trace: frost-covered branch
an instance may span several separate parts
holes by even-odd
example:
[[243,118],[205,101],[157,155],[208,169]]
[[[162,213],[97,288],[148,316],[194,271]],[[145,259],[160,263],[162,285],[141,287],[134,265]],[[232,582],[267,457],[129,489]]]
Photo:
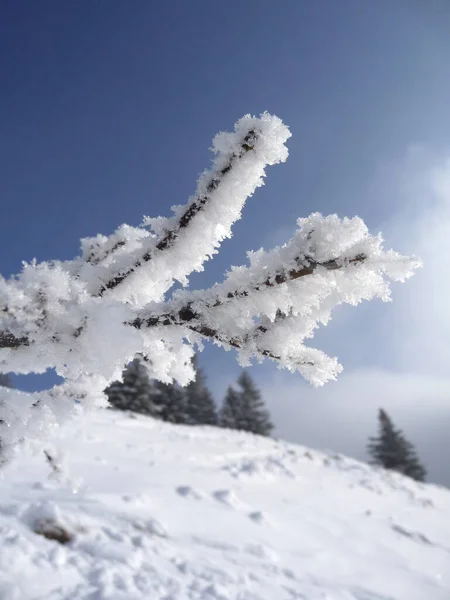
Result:
[[267,357],[292,370],[298,370],[313,384],[320,385],[335,377],[342,369],[335,358],[331,359],[318,350],[306,347],[303,340],[312,337],[315,328],[328,322],[332,308],[341,303],[355,304],[375,296],[389,300],[389,280],[403,280],[411,275],[418,261],[382,249],[382,236],[371,236],[360,218],[339,220],[335,215],[326,218],[314,213],[307,219],[298,219],[299,229],[287,244],[267,252],[263,250],[250,254],[250,266],[234,268],[223,283],[206,290],[176,292],[171,302],[164,305],[171,310],[161,313],[144,311],[130,324],[140,329],[161,326],[180,326],[225,346],[238,349],[241,360],[245,365],[253,357],[260,359]]
[[100,295],[114,291],[115,297],[141,303],[158,298],[162,299],[176,280],[186,286],[190,272],[203,270],[203,263],[217,252],[221,242],[231,235],[231,227],[240,216],[245,202],[263,182],[266,167],[287,160],[286,140],[291,136],[288,129],[278,118],[265,114],[258,119],[247,116],[237,122],[234,133],[219,133],[213,141],[213,151],[216,156],[211,169],[204,172],[199,179],[196,192],[186,205],[172,207],[175,215],[170,218],[144,218],[144,227],[137,230],[124,225],[108,238],[100,236],[83,241],[83,263],[79,267],[78,276],[88,282],[90,293]]
[[[186,290],[189,274],[203,269],[204,262],[217,252],[221,242],[231,235],[231,226],[239,218],[245,202],[263,182],[266,167],[286,160],[289,129],[277,118],[264,113],[260,118],[247,116],[237,122],[233,133],[218,133],[213,142],[214,159],[212,167],[200,176],[195,193],[185,206],[174,207],[172,218],[145,218],[142,227],[121,226],[110,236],[99,235],[82,240],[82,255],[72,261],[25,264],[21,274],[8,280],[0,278],[0,372],[41,373],[52,367],[65,381],[51,390],[29,395],[11,390],[0,390],[0,436],[3,446],[23,438],[35,438],[79,409],[102,398],[104,388],[113,380],[121,377],[123,366],[138,354],[146,356],[150,376],[165,382],[175,379],[185,385],[193,376],[191,361],[194,350],[206,338],[228,349],[236,349],[241,363],[269,358],[282,367],[297,371],[316,386],[336,377],[342,368],[336,360],[305,344],[318,326],[327,324],[333,308],[342,303],[356,304],[374,297],[389,300],[390,281],[402,281],[411,275],[420,262],[383,249],[381,236],[372,236],[360,218],[325,217],[316,213],[298,221],[298,229],[284,246],[248,253],[249,265],[231,268],[223,282],[204,290]],[[177,280],[185,289],[168,292]]]
[[[100,295],[107,290],[113,289],[123,282],[126,278],[136,271],[143,263],[150,261],[153,257],[155,252],[166,250],[174,245],[179,237],[180,232],[188,228],[196,215],[205,209],[207,205],[211,203],[214,197],[214,193],[223,183],[226,178],[232,176],[232,171],[238,160],[242,158],[246,153],[255,149],[255,145],[258,140],[258,132],[252,127],[243,138],[238,150],[232,153],[223,167],[221,167],[209,174],[209,182],[205,185],[202,180],[202,187],[206,187],[203,192],[189,203],[186,209],[170,228],[169,226],[155,243],[153,251],[148,249],[130,268],[110,279],[100,291]],[[105,257],[125,245],[125,241],[119,241],[114,245],[109,253]]]
[[[306,264],[302,264],[302,260],[299,256],[295,260],[298,265],[295,269],[283,269],[268,276],[261,282],[248,288],[225,292],[225,296],[221,298],[218,292],[219,285],[214,287],[215,299],[208,300],[209,290],[203,293],[207,299],[199,299],[202,293],[197,292],[197,301],[192,300],[181,306],[176,306],[171,313],[155,314],[148,316],[137,316],[129,325],[139,329],[160,326],[183,326],[205,338],[209,338],[224,345],[230,346],[242,350],[247,347],[258,337],[273,328],[270,321],[265,325],[257,324],[248,331],[241,337],[230,336],[222,332],[217,328],[207,324],[211,319],[205,318],[205,312],[238,301],[242,298],[246,298],[255,293],[262,293],[269,288],[313,274],[319,268],[331,271],[343,268],[348,265],[362,263],[367,257],[363,254],[359,254],[349,259],[331,259],[322,263],[309,259]],[[281,357],[262,347],[255,346],[254,354],[280,361]],[[277,323],[289,317],[278,309],[273,322]],[[312,361],[308,360],[307,365],[314,366]],[[216,321],[213,310],[213,321]]]

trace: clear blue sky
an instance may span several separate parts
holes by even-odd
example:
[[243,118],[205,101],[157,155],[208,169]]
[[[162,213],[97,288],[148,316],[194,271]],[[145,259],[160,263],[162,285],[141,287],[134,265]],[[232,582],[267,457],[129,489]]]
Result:
[[[277,243],[295,227],[295,218],[316,211],[351,216],[358,213],[374,230],[396,212],[395,199],[381,196],[374,200],[367,192],[380,165],[401,160],[410,144],[418,143],[438,149],[447,147],[450,133],[450,2],[446,0],[294,0],[196,1],[151,2],[147,0],[84,0],[80,2],[4,0],[0,8],[0,153],[1,218],[0,223],[0,270],[5,276],[20,270],[21,260],[67,259],[77,253],[79,237],[110,232],[122,223],[139,224],[143,215],[168,214],[171,205],[184,202],[194,189],[197,176],[209,163],[208,147],[216,131],[229,128],[240,115],[267,110],[278,115],[292,128],[289,162],[270,170],[266,185],[248,203],[233,236],[203,274],[192,277],[194,285],[216,282],[229,265],[244,263],[246,250]],[[210,349],[203,359],[212,377],[238,372],[232,356]],[[372,359],[359,345],[351,358],[341,337],[335,347],[348,368],[362,359],[369,365]]]
[[[217,268],[243,259],[243,250],[260,246],[268,232],[289,224],[294,217],[313,211],[359,213],[371,223],[382,219],[386,206],[361,206],[357,192],[363,189],[380,158],[402,152],[406,144],[417,139],[435,141],[448,137],[450,3],[427,0],[359,0],[207,2],[89,1],[74,2],[15,0],[2,2],[0,23],[1,130],[1,272],[16,272],[22,259],[68,258],[78,251],[78,237],[110,231],[123,222],[137,224],[143,214],[166,214],[173,203],[182,203],[193,190],[197,174],[209,164],[208,146],[215,131],[230,127],[241,114],[270,110],[292,127],[289,163],[271,171],[267,187],[247,205],[244,221],[236,227],[236,243],[226,245]],[[351,179],[353,196],[347,194]]]

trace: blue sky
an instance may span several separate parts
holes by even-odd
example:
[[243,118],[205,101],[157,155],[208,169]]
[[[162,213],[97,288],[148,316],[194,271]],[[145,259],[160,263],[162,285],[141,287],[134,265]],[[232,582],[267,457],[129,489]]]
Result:
[[[122,223],[139,224],[143,215],[169,214],[171,205],[184,202],[194,189],[197,176],[210,162],[209,145],[215,132],[230,128],[241,115],[267,110],[278,115],[292,128],[289,162],[269,171],[266,186],[250,199],[231,239],[203,273],[192,278],[193,285],[205,285],[220,279],[227,266],[245,262],[245,251],[282,242],[295,229],[295,219],[315,211],[362,216],[372,230],[387,229],[387,243],[402,251],[416,251],[423,243],[399,225],[401,214],[416,224],[428,202],[426,193],[412,205],[403,185],[406,175],[428,172],[448,154],[450,128],[449,107],[450,4],[445,0],[381,0],[374,2],[352,0],[209,2],[87,1],[75,3],[25,1],[3,1],[0,20],[1,134],[0,178],[2,213],[0,224],[0,270],[5,276],[20,270],[21,260],[71,258],[78,250],[80,237],[110,232]],[[392,337],[391,306],[376,305],[339,312],[331,327],[318,335],[324,349],[338,354],[350,374],[366,369],[392,369],[396,374],[409,372],[401,358],[405,342]],[[269,392],[274,381],[299,397],[296,412],[281,406],[278,433],[303,441],[300,425],[297,437],[286,425],[289,413],[307,426],[312,402],[316,411],[326,411],[336,393],[335,409],[350,416],[353,409],[340,404],[339,386],[315,395],[296,376],[278,374],[272,366],[256,367],[254,373]],[[202,358],[218,395],[239,370],[232,355],[209,348]],[[417,286],[398,290],[400,312],[394,313],[401,322],[410,309],[416,317],[427,300],[418,294],[426,279],[419,279]],[[425,377],[440,377],[446,374],[410,360],[410,371]],[[450,426],[448,400],[442,399],[446,419]],[[338,441],[338,450],[358,452]],[[397,416],[406,423],[407,405]],[[374,420],[375,405],[370,404],[367,414]],[[276,421],[278,407],[269,398]],[[341,436],[349,437],[345,419]],[[435,424],[430,416],[428,440]],[[347,394],[360,396],[360,386]]]

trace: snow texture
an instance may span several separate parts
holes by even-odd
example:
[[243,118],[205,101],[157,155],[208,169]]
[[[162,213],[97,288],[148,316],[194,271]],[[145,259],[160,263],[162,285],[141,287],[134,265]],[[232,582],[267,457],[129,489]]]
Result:
[[2,496],[0,504],[0,598],[4,600],[431,600],[450,599],[450,491],[415,482],[397,473],[383,471],[344,457],[311,451],[299,446],[220,428],[175,426],[141,416],[98,410],[62,429],[58,448],[67,456],[66,471],[59,483],[47,478],[50,468],[40,452],[31,459],[26,453],[2,469]]

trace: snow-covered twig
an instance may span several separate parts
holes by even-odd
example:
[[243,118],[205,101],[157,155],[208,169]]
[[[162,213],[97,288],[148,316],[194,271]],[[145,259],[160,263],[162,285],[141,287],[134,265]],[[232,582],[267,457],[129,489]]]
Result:
[[[133,273],[141,266],[152,259],[156,251],[162,251],[166,250],[174,245],[179,237],[180,231],[188,228],[197,214],[204,210],[209,203],[214,199],[214,192],[219,189],[225,178],[231,175],[232,170],[238,160],[246,154],[254,149],[258,139],[258,132],[252,127],[245,135],[237,151],[233,152],[224,166],[219,168],[211,173],[209,182],[205,187],[205,192],[197,197],[189,203],[186,209],[176,221],[171,228],[165,231],[156,242],[154,246],[154,250],[147,250],[132,266],[122,273],[120,273],[108,281],[100,291],[100,295],[106,291],[113,289],[125,281],[125,279]],[[124,246],[125,242],[121,241],[116,243],[104,258],[119,248]]]
[[114,379],[120,378],[123,366],[138,353],[147,357],[150,376],[165,382],[174,378],[184,385],[193,377],[191,361],[195,345],[205,338],[237,351],[242,364],[269,357],[283,367],[299,372],[316,386],[336,377],[341,368],[336,359],[304,344],[318,326],[327,323],[333,308],[342,303],[355,304],[374,297],[389,300],[389,280],[401,281],[411,276],[420,261],[383,250],[381,235],[371,236],[361,219],[314,214],[298,221],[298,229],[290,240],[281,247],[249,253],[249,265],[232,268],[222,283],[205,290],[169,290],[177,280],[186,288],[190,273],[203,270],[204,262],[217,252],[221,242],[231,235],[231,226],[239,218],[246,199],[263,183],[266,167],[286,160],[289,130],[278,118],[265,113],[258,118],[247,116],[237,121],[234,132],[217,134],[213,142],[214,159],[212,168],[200,176],[195,193],[185,206],[173,207],[173,217],[145,218],[142,227],[121,226],[112,235],[83,239],[81,256],[71,261],[25,264],[21,274],[8,280],[0,278],[0,371],[21,373],[42,372],[51,367],[65,380],[61,386],[31,395],[0,390],[0,425],[8,427],[8,443],[23,437],[36,437],[74,412],[74,399],[86,405],[102,397],[102,390]]

